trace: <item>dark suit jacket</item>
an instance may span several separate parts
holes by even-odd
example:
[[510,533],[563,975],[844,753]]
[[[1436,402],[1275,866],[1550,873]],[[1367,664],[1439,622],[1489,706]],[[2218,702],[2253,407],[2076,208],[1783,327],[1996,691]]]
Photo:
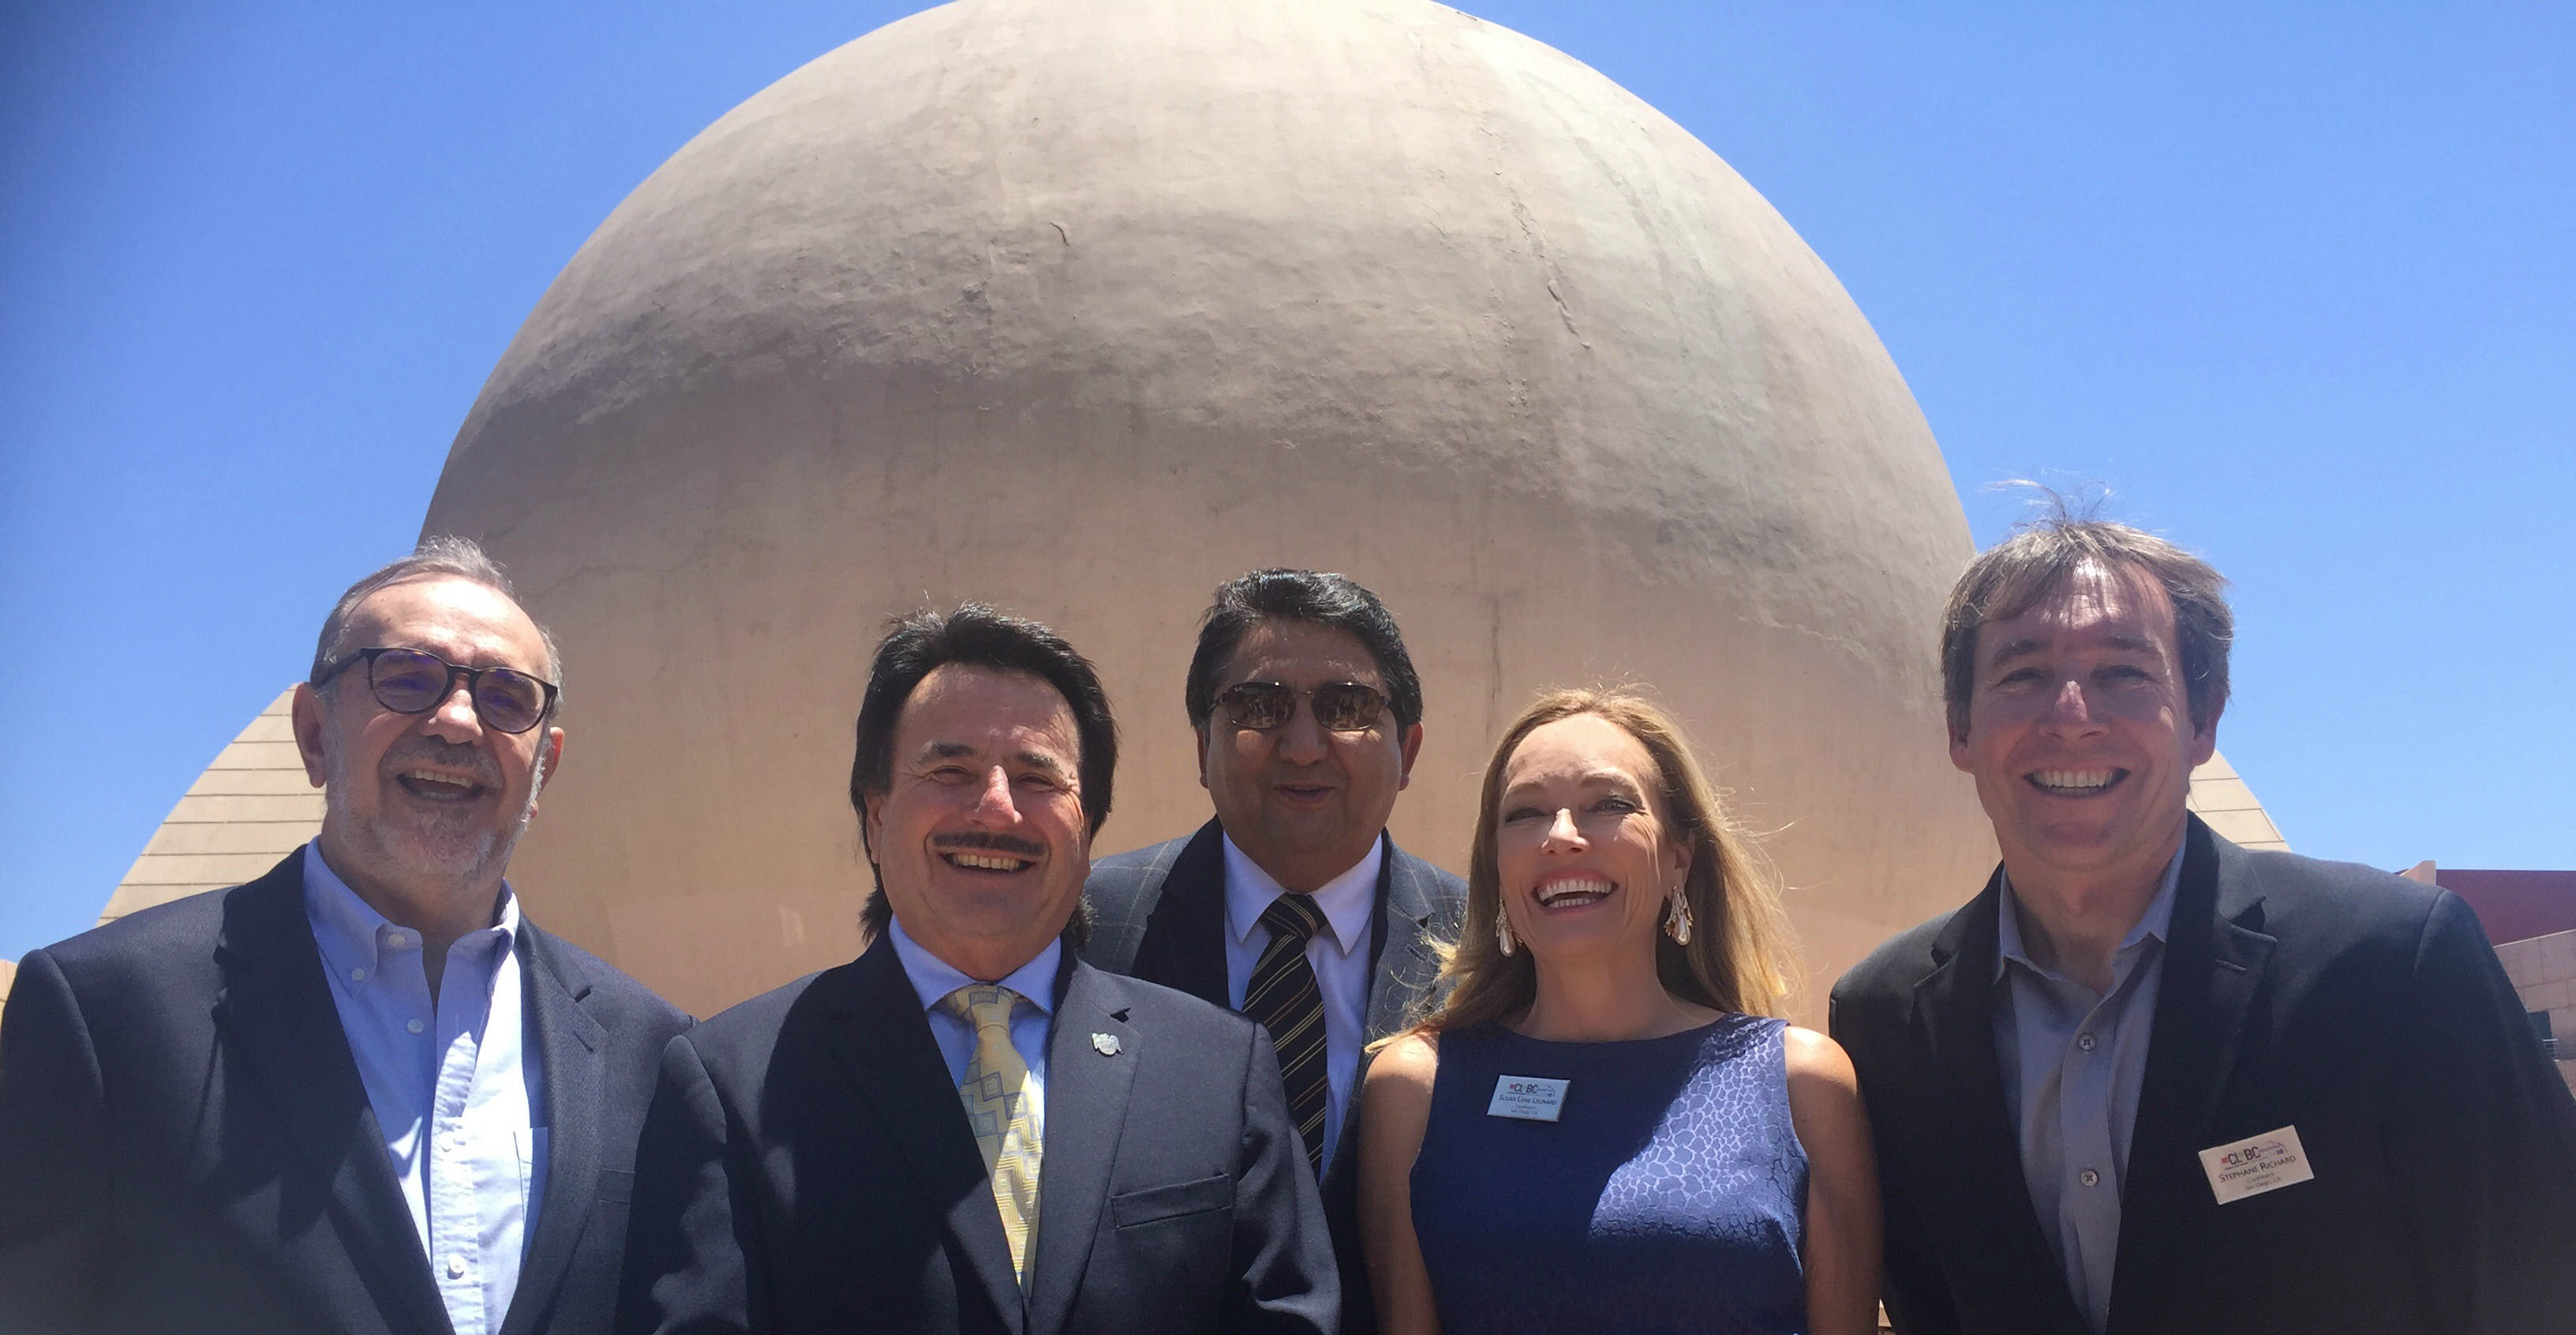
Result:
[[[1226,968],[1223,833],[1213,819],[1192,835],[1096,862],[1084,892],[1094,923],[1083,955],[1095,967],[1176,988],[1222,1007],[1230,1001]],[[1371,1042],[1404,1029],[1433,1004],[1439,965],[1432,943],[1454,938],[1464,914],[1465,884],[1459,877],[1396,849],[1386,838],[1376,895],[1366,1039]],[[1358,1101],[1357,1081],[1321,1191],[1342,1280],[1345,1335],[1367,1335],[1377,1328],[1358,1237],[1356,1200]]]
[[[26,957],[0,1025],[0,1332],[222,1332],[434,1335],[451,1329],[332,1001],[304,910],[300,850],[257,881],[140,912]],[[661,1047],[689,1021],[611,966],[523,921],[523,999],[528,1038],[543,1064],[548,1177],[503,1335],[605,1331],[622,1251],[634,1148]]]
[[[2576,1103],[2545,1059],[2475,917],[2454,895],[2370,869],[2236,847],[2191,818],[2125,1181],[2107,1335],[2310,1332],[2532,1332],[2576,1321]],[[1853,1057],[1875,1135],[1886,1204],[1885,1302],[1899,1332],[2086,1332],[2031,1205],[2002,1091],[1993,1022],[2000,875],[1963,909],[1891,940],[1844,978],[1833,992],[1832,1031]],[[2297,1128],[2315,1179],[2218,1205],[2196,1152],[2285,1127]]]
[[974,1332],[978,1335],[1329,1331],[1339,1298],[1327,1240],[1267,1036],[1251,1023],[1167,990],[1064,961],[1048,1056],[1039,1215],[1025,1296],[1015,1279],[984,1164],[920,1002],[889,940],[881,938],[855,962],[813,975],[725,1012],[671,1043],[644,1136],[620,1332]]

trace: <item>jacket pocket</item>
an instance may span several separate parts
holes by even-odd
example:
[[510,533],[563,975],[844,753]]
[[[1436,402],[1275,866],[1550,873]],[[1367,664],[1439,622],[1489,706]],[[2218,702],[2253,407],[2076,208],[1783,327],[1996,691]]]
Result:
[[603,1169],[598,1173],[597,1196],[602,1201],[621,1204],[630,1203],[634,1189],[635,1173],[625,1170]]
[[1140,1189],[1112,1197],[1110,1204],[1114,1226],[1121,1229],[1163,1220],[1231,1208],[1235,1195],[1234,1179],[1219,1175],[1176,1184]]

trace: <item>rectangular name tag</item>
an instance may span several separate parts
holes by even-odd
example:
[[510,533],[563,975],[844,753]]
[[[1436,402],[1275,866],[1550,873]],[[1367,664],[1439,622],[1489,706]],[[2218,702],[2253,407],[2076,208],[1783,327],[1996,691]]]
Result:
[[1499,1078],[1488,1108],[1488,1115],[1538,1121],[1558,1122],[1570,1079],[1505,1075]]
[[2198,1152],[2217,1202],[2222,1205],[2311,1179],[2315,1176],[2293,1125]]

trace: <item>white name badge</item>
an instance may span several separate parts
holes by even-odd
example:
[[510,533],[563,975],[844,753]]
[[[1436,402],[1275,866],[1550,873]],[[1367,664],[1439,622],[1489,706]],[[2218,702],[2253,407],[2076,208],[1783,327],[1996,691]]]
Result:
[[2217,1202],[2222,1205],[2312,1179],[2315,1175],[2294,1127],[2288,1127],[2198,1152]]
[[1570,1079],[1507,1075],[1500,1076],[1488,1108],[1488,1115],[1538,1121],[1558,1122]]

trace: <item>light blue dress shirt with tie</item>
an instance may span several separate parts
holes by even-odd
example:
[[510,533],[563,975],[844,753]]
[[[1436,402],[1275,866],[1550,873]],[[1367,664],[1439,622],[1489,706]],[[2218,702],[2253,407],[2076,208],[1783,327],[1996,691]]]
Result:
[[[1046,1103],[1047,1050],[1063,943],[1053,939],[1037,956],[997,982],[1023,998],[1013,1006],[1010,1028],[1012,1044],[1029,1071],[1023,1090],[1034,1129],[1043,1145]],[[942,1054],[952,1084],[962,1084],[977,1039],[970,1022],[949,1012],[939,1004],[956,989],[986,981],[971,978],[916,943],[903,929],[899,920],[889,919],[888,932],[896,953],[924,1008],[934,1038]]]
[[2022,1167],[2041,1232],[2054,1250],[2077,1306],[2097,1335],[2105,1329],[2118,1243],[2122,1189],[2152,1029],[2181,861],[2179,849],[2165,869],[2156,896],[2114,953],[2112,987],[2105,994],[2034,962],[2025,948],[2017,900],[2007,880],[2001,903],[1994,1023],[2006,1105],[2017,1132]]
[[505,885],[496,925],[457,940],[446,955],[437,1002],[431,1003],[419,933],[387,920],[357,896],[321,857],[317,841],[304,849],[305,906],[342,1026],[394,1171],[456,1335],[492,1335],[500,1329],[517,1285],[526,1239],[532,1235],[546,1172],[540,1054],[525,1039],[519,909]]

